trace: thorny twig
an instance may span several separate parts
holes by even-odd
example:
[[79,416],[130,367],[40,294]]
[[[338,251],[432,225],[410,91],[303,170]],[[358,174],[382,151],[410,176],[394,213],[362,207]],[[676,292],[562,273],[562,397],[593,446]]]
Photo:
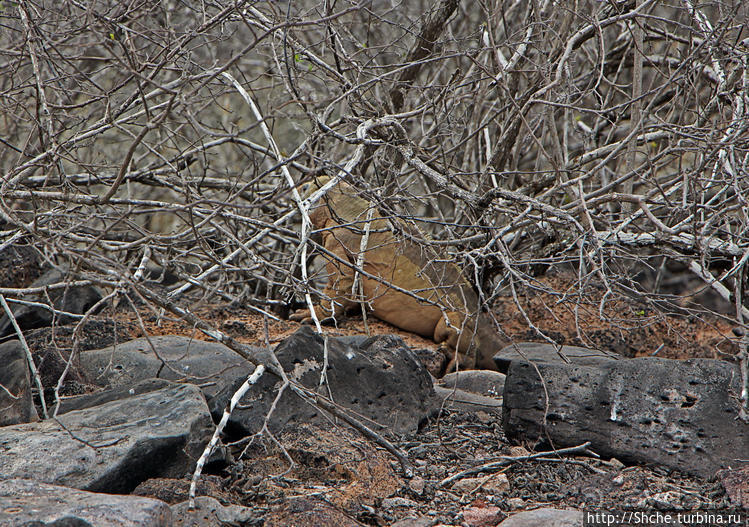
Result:
[[442,480],[438,483],[438,487],[443,487],[467,476],[477,474],[484,472],[492,472],[515,463],[546,457],[552,454],[557,456],[575,453],[582,453],[587,452],[587,448],[592,443],[586,442],[578,446],[559,449],[522,456],[508,457],[504,457],[499,461],[483,464],[460,472]]
[[25,353],[29,369],[38,392],[42,412],[45,419],[49,417],[44,396],[44,391],[39,374],[38,370],[36,366],[31,352],[21,329],[19,326],[13,313],[6,301],[4,295],[0,293],[0,303],[6,315],[10,320],[21,345]]
[[234,393],[226,407],[219,422],[216,427],[210,441],[206,446],[202,454],[198,460],[192,477],[189,492],[189,509],[195,509],[195,496],[197,487],[197,483],[205,463],[208,459],[215,448],[233,410],[249,389],[258,381],[265,371],[265,367],[260,363],[255,369]]

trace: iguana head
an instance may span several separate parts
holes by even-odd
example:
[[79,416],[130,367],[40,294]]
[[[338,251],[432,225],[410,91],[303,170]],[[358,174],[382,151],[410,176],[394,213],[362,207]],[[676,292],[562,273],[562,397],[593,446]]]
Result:
[[[330,210],[329,208],[330,198],[329,194],[336,189],[332,189],[309,208],[309,217],[312,225],[318,228],[324,227],[327,220],[330,216]],[[303,199],[307,199],[332,179],[329,175],[325,175],[315,177],[315,178],[307,182],[301,184],[296,188]]]
[[[318,228],[324,227],[327,221],[332,218],[336,223],[345,224],[361,221],[365,216],[367,211],[371,206],[369,202],[359,196],[356,189],[343,181],[339,180],[337,184],[331,188],[315,203],[310,208],[310,221]],[[313,180],[300,186],[299,191],[304,198],[308,198],[334,178],[325,175],[317,177]]]
[[331,176],[325,175],[321,175],[323,176],[318,176],[307,182],[301,184],[296,188],[300,194],[302,198],[307,198],[311,196],[314,192],[318,190],[327,183],[331,180]]

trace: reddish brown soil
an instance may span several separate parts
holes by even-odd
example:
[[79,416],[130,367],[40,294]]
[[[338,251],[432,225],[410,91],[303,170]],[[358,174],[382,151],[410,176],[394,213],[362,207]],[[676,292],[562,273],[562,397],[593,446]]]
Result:
[[[713,316],[667,315],[640,302],[620,296],[610,295],[604,300],[605,289],[591,285],[585,292],[573,291],[573,278],[561,276],[541,277],[536,287],[518,291],[516,302],[511,295],[500,297],[494,304],[493,313],[502,330],[515,341],[547,341],[541,333],[558,344],[574,345],[614,351],[628,357],[657,355],[666,358],[724,358],[736,352],[731,323]],[[274,346],[297,329],[300,324],[286,320],[268,320],[266,333],[264,317],[254,310],[203,305],[194,308],[195,314],[240,341],[260,345],[266,342]],[[400,335],[412,348],[435,348],[434,342],[371,317],[365,323],[361,316],[352,316],[340,322],[337,327],[324,326],[331,335],[376,334],[392,333]],[[158,317],[150,311],[141,313],[143,324],[149,335],[179,334],[205,340],[210,338],[168,313]],[[121,320],[130,322],[131,338],[139,337],[143,332],[135,314],[119,314]]]

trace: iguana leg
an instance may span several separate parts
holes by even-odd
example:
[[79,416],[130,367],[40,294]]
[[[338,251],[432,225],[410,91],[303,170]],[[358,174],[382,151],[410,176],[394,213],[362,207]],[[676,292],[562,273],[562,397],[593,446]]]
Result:
[[[470,345],[470,339],[464,338],[469,336],[468,334],[461,336],[459,329],[462,325],[462,316],[455,312],[446,314],[451,324],[449,328],[444,315],[440,318],[435,328],[434,337],[435,342],[440,344],[439,348],[446,356],[449,362],[445,372],[448,373],[455,371],[458,366],[462,370],[476,368],[476,357]],[[471,330],[468,328],[464,328],[466,334]]]
[[[314,306],[317,317],[320,321],[331,318],[339,319],[351,308],[355,306],[353,302],[343,294],[346,283],[352,283],[352,280],[348,280],[340,274],[338,276],[332,275],[322,294],[323,300]],[[304,323],[312,323],[312,317],[309,307],[295,311],[288,319]],[[327,268],[330,272],[330,263]]]
[[448,361],[447,365],[445,369],[445,374],[451,373],[459,370],[462,371],[472,369],[476,369],[476,361],[472,354],[468,354],[457,352],[456,350],[443,345],[440,345],[438,349],[440,351],[447,357]]
[[[352,269],[339,261],[331,259],[326,265],[326,269],[328,276],[328,282],[323,292],[323,301],[314,307],[319,320],[324,320],[333,317],[337,319],[342,317],[347,311],[356,306],[356,303],[351,300],[351,293],[354,273]],[[332,232],[327,232],[323,237],[324,247],[329,251],[347,262],[347,255],[342,245],[334,236]],[[304,323],[312,323],[312,317],[309,309],[301,309],[292,314],[289,319]]]
[[[441,344],[442,343],[454,349],[457,342],[457,333],[454,327],[447,327],[444,312],[437,322],[434,329],[433,340],[437,343]],[[453,326],[451,319],[450,325]]]

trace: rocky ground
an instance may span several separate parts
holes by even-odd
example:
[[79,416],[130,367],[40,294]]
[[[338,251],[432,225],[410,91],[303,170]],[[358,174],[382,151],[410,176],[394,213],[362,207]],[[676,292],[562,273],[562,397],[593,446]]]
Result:
[[[275,393],[272,382],[252,388],[266,394],[237,409],[222,439],[226,447],[205,466],[197,492],[218,501],[204,500],[197,513],[184,510],[190,481],[185,467],[162,471],[124,485],[118,492],[157,499],[172,506],[171,512],[156,507],[149,521],[137,525],[471,525],[505,525],[580,524],[580,517],[568,510],[639,507],[656,510],[748,507],[749,469],[739,463],[736,470],[698,474],[693,471],[598,456],[595,448],[579,448],[568,454],[553,453],[548,441],[507,439],[500,387],[505,377],[491,372],[451,383],[437,383],[435,395],[421,394],[414,386],[429,378],[423,370],[406,373],[408,386],[383,388],[386,403],[377,408],[377,401],[363,401],[347,390],[362,367],[328,380],[342,405],[352,401],[357,414],[368,423],[387,423],[378,432],[406,453],[414,474],[406,475],[399,461],[379,445],[341,422],[317,411],[307,414],[281,401],[266,432],[260,432],[264,411],[252,416],[253,408],[268,408]],[[634,300],[610,302],[600,309],[602,293],[581,295],[570,301],[547,291],[565,291],[565,277],[545,276],[537,289],[525,291],[518,298],[525,317],[511,296],[497,302],[494,312],[508,335],[517,341],[544,340],[528,328],[525,315],[557,342],[612,351],[626,357],[727,358],[736,350],[729,324],[718,318],[667,316]],[[111,436],[81,437],[67,415],[86,420],[86,412],[105,408],[120,397],[149,397],[153,390],[177,390],[179,385],[142,385],[139,379],[154,376],[179,380],[178,360],[165,351],[152,376],[147,363],[128,363],[141,377],[123,367],[105,382],[85,366],[97,363],[92,354],[74,362],[58,392],[73,411],[58,420],[65,432],[47,426],[45,434],[59,433],[92,448],[119,441]],[[76,351],[101,349],[142,337],[177,335],[200,342],[208,338],[168,314],[121,308],[112,314],[100,313],[86,324]],[[194,312],[235,338],[250,345],[279,345],[300,329],[299,324],[285,320],[265,320],[255,311],[238,306],[194,305]],[[26,336],[39,368],[49,406],[53,406],[55,387],[73,346],[73,325],[31,330]],[[326,331],[332,336],[397,334],[435,373],[439,372],[441,362],[433,343],[376,320],[353,317]],[[216,383],[217,376],[198,373],[205,364],[191,363],[192,372],[209,403],[190,423],[187,444],[204,442],[212,430],[207,412],[216,420],[237,385]],[[17,433],[38,433],[38,423],[0,427],[0,449],[7,449],[1,473],[23,479],[28,452],[15,454]],[[108,490],[102,475],[65,484],[83,490]],[[400,344],[382,340],[378,353],[390,353],[382,364],[395,364]],[[102,390],[102,386],[122,386],[131,391],[94,401],[89,394]],[[0,481],[0,502],[27,492],[7,482]],[[124,362],[111,351],[102,350],[101,359],[116,371]],[[377,368],[365,376],[376,386],[387,386],[388,377],[377,380]],[[241,364],[222,357],[222,376]],[[179,394],[182,406],[194,406],[195,393]],[[157,349],[177,350],[171,341],[156,341]],[[302,364],[307,348],[302,347],[291,363]]]

